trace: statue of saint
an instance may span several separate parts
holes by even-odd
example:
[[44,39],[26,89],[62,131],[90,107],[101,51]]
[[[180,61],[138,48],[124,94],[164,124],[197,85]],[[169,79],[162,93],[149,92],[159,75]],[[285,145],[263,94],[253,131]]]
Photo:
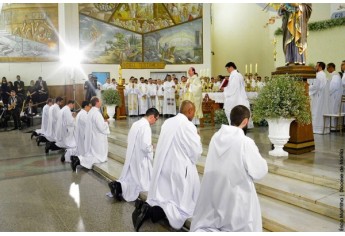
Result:
[[278,13],[282,18],[283,42],[283,50],[285,55],[285,59],[286,65],[293,64],[306,65],[306,58],[305,54],[307,46],[307,39],[308,21],[311,15],[312,9],[312,3],[284,3],[279,7]]

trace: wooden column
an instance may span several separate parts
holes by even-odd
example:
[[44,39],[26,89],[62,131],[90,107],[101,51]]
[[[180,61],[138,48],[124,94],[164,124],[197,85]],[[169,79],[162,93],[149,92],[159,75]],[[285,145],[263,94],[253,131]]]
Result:
[[[306,125],[302,125],[295,121],[293,121],[290,126],[290,138],[288,142],[284,147],[284,150],[292,154],[301,154],[309,152],[315,150],[315,145],[313,133],[312,124]],[[316,77],[316,73],[314,68],[309,66],[301,65],[289,65],[291,66],[278,67],[276,71],[271,73],[273,75],[288,74],[297,77],[302,78],[305,83],[306,92],[308,96],[309,87],[307,81],[307,79]]]

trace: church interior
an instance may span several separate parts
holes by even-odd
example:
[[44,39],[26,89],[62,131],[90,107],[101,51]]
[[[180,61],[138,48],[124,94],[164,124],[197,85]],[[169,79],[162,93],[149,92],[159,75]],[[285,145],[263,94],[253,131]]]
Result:
[[[15,118],[4,119],[8,110],[2,96],[0,107],[0,232],[134,232],[132,213],[135,208],[135,202],[117,201],[109,195],[108,182],[119,179],[125,163],[129,131],[133,123],[141,119],[140,114],[132,115],[126,92],[131,77],[163,81],[167,74],[174,74],[180,84],[182,75],[188,77],[188,69],[193,66],[201,78],[206,78],[202,94],[214,100],[211,107],[207,107],[207,100],[203,100],[204,119],[197,126],[202,145],[202,153],[196,164],[198,175],[202,181],[211,138],[227,120],[221,113],[224,103],[223,93],[215,84],[211,85],[211,79],[230,77],[225,65],[230,61],[236,63],[238,71],[244,76],[245,88],[251,107],[260,93],[261,85],[275,73],[285,74],[290,67],[302,77],[306,88],[311,85],[316,77],[315,67],[321,62],[335,64],[335,71],[344,74],[337,126],[325,133],[325,122],[322,133],[313,133],[313,123],[305,126],[295,122],[291,123],[289,140],[284,149],[289,153],[285,156],[273,156],[269,154],[273,147],[266,121],[254,122],[254,127],[248,129],[247,136],[254,140],[261,155],[267,161],[268,173],[260,180],[254,181],[261,208],[262,232],[333,232],[344,231],[344,174],[345,121],[344,117],[345,103],[345,57],[342,49],[345,38],[345,3],[312,3],[312,11],[308,24],[306,58],[302,65],[289,65],[286,61],[283,42],[282,18],[278,13],[279,4],[252,3],[0,3],[0,72],[2,78],[15,82],[18,75],[24,83],[24,97],[34,97],[30,89],[41,76],[47,85],[44,94],[52,98],[62,97],[66,105],[68,100],[75,100],[75,110],[80,109],[86,94],[85,84],[91,78],[96,78],[101,88],[108,78],[113,79],[122,102],[109,117],[108,153],[106,162],[94,164],[91,169],[82,168],[72,171],[70,163],[61,161],[62,150],[48,150],[32,136],[32,132],[41,127],[43,105],[48,97],[40,100],[38,94],[34,103],[37,107],[36,114],[16,128]],[[188,218],[181,229],[175,230],[166,221],[157,224],[147,221],[139,230],[145,232],[181,232],[190,231],[192,218]],[[153,147],[157,145],[162,125],[169,117],[161,114],[155,124],[151,126]],[[139,198],[146,201],[148,192],[141,192]],[[324,69],[326,77],[330,82],[333,74]],[[27,106],[25,99],[20,112]],[[310,68],[300,73],[298,68]]]

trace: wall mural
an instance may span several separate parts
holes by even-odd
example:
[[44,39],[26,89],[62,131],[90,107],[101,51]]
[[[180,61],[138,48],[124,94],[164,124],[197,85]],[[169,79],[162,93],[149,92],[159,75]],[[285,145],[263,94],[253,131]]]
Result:
[[170,28],[150,33],[144,35],[144,61],[150,62],[159,61],[163,61],[167,64],[199,64],[203,63],[202,52],[202,19],[183,24]]
[[201,3],[105,3],[87,3],[83,4],[79,4],[80,22],[80,46],[87,56],[86,63],[101,63],[118,64],[123,61],[138,62],[150,62],[163,61],[167,64],[190,64],[203,62],[202,21],[202,13],[203,7]]
[[106,3],[108,4],[100,3],[81,3],[83,4],[79,4],[79,12],[83,14],[94,18],[105,22],[108,22],[111,16],[116,8],[118,4],[116,3]]
[[138,62],[142,60],[142,36],[138,34],[101,22],[83,15],[80,15],[80,46],[84,51],[85,59],[83,63],[112,64],[118,64],[122,61]]
[[0,15],[0,62],[20,62],[49,61],[55,61],[59,60],[58,27],[58,4],[35,4],[3,3]]

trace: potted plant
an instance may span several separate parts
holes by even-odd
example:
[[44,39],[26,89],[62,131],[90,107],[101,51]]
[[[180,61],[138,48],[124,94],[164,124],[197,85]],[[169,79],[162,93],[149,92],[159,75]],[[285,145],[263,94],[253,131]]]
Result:
[[222,109],[218,109],[216,110],[215,111],[215,124],[219,124],[220,125],[224,124],[229,125],[228,120],[226,116],[225,111]]
[[263,87],[253,105],[253,119],[255,122],[259,122],[264,119],[267,120],[269,127],[269,139],[274,145],[274,149],[268,153],[273,156],[288,156],[287,152],[283,150],[283,147],[291,137],[289,136],[290,124],[294,119],[301,124],[310,124],[311,121],[309,96],[307,94],[303,81],[290,75],[275,75],[267,82],[265,87]]
[[120,96],[117,90],[109,89],[105,90],[102,90],[102,100],[107,109],[107,112],[110,120],[112,120],[114,119],[115,109],[116,106],[121,106],[121,101]]

